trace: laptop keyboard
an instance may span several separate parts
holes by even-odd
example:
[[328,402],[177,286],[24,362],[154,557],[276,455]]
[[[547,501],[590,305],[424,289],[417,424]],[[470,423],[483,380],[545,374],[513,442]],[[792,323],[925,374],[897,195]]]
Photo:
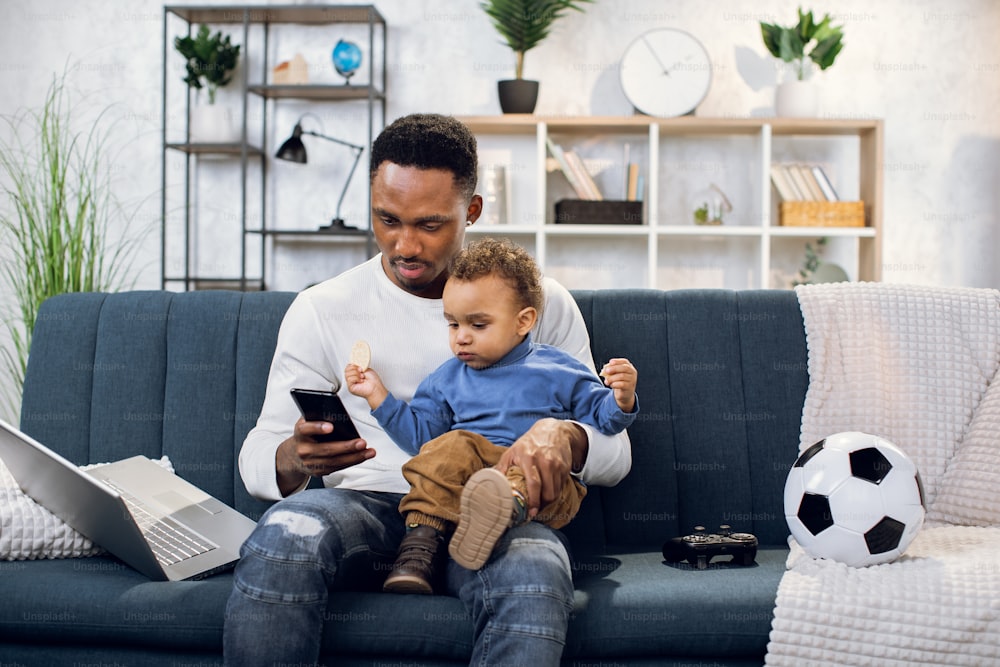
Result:
[[217,548],[215,544],[211,543],[180,524],[167,519],[158,518],[148,511],[141,501],[105,478],[103,482],[119,493],[158,560],[165,565],[172,565]]

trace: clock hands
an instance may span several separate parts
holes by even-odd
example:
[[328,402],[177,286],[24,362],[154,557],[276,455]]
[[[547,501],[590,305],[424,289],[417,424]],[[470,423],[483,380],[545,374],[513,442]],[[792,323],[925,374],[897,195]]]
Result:
[[691,58],[691,54],[689,54],[683,59],[676,62],[669,68],[663,63],[658,54],[651,44],[648,41],[644,35],[641,38],[643,42],[647,47],[662,70],[662,74],[669,76],[671,75],[671,71],[684,63]]
[[643,42],[647,47],[652,54],[654,58],[659,65],[662,69],[662,74],[669,76],[670,72],[660,59],[656,51],[648,41],[644,34],[641,38]]

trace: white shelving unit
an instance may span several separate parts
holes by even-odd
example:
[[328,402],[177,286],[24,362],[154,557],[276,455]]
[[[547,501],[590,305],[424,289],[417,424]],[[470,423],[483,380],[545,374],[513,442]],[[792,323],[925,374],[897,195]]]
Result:
[[[481,162],[503,165],[508,172],[511,205],[507,224],[471,226],[472,234],[506,236],[532,250],[543,270],[571,288],[616,287],[687,288],[691,287],[786,288],[802,263],[805,244],[827,236],[823,257],[842,266],[852,280],[878,281],[881,277],[883,125],[882,120],[757,118],[543,117],[531,115],[460,117],[479,138]],[[554,202],[575,197],[561,173],[547,170],[546,137],[579,152],[608,199],[623,199],[625,155],[639,164],[645,182],[642,224],[555,224]],[[770,181],[770,164],[781,161],[822,163],[844,198],[865,201],[865,227],[781,227]],[[698,226],[691,219],[690,197],[714,182],[733,199],[734,211],[722,226]]]

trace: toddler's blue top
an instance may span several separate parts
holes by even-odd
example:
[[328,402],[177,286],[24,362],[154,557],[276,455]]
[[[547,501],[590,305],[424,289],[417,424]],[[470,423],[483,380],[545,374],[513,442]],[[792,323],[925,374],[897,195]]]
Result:
[[407,404],[391,394],[372,414],[397,444],[408,453],[416,454],[423,444],[451,430],[468,430],[482,435],[495,444],[508,447],[539,420],[548,417],[577,421],[588,424],[609,435],[621,432],[635,420],[638,404],[631,413],[624,413],[616,403],[613,393],[589,368],[567,353],[553,346],[534,343],[530,335],[494,365],[478,370],[453,357],[440,366],[419,385],[411,402]]

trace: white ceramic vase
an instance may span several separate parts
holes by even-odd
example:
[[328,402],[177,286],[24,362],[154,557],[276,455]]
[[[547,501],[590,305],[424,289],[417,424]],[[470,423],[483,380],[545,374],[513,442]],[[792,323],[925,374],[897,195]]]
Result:
[[781,83],[777,87],[775,94],[775,108],[776,116],[781,117],[806,118],[814,118],[818,116],[819,107],[818,88],[810,81],[796,79]]
[[232,143],[237,142],[239,138],[233,116],[230,110],[221,105],[196,105],[190,109],[190,142],[195,143]]

